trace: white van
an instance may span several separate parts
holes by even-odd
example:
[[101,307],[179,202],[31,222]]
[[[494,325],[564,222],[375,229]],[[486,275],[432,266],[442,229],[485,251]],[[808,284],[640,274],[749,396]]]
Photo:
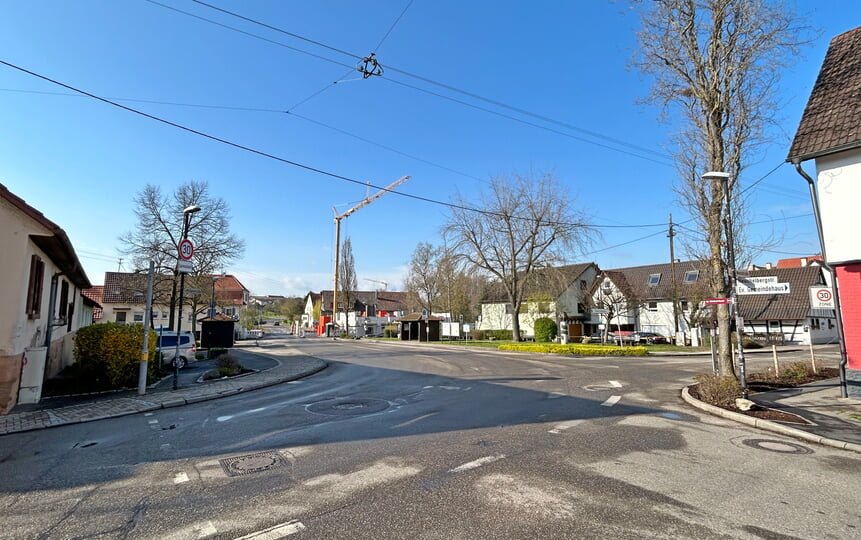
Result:
[[[161,353],[163,364],[169,364],[173,366],[177,348],[177,332],[156,330],[157,338],[157,351]],[[193,333],[184,331],[179,335],[179,356],[178,365],[179,369],[183,368],[190,362],[195,360],[196,344]]]

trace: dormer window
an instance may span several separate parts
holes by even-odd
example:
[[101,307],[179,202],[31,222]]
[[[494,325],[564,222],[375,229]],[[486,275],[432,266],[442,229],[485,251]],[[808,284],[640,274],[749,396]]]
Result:
[[652,287],[658,285],[660,281],[661,277],[661,273],[657,273],[655,274],[651,274],[649,277],[648,282],[648,286]]
[[692,283],[697,281],[699,274],[699,270],[690,270],[685,272],[684,279],[684,283]]

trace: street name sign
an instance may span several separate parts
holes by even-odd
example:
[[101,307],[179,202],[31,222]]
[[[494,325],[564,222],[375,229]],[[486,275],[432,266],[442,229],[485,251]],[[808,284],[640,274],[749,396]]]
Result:
[[606,315],[610,312],[609,311],[608,309],[598,308],[594,308],[590,310],[592,314],[602,315]]
[[732,302],[731,298],[708,298],[704,300],[704,304],[707,305],[731,304]]
[[185,260],[179,260],[177,267],[179,273],[189,273],[193,271],[193,266],[191,261]]
[[749,277],[738,280],[736,288],[736,294],[743,295],[768,294],[790,294],[790,284],[778,282],[776,276],[768,276],[766,277]]

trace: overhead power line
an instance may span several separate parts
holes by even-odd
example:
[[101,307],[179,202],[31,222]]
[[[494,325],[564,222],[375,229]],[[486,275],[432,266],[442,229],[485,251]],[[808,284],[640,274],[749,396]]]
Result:
[[[386,69],[447,90],[530,117],[593,137],[607,142],[626,147],[639,153],[624,150],[588,139],[571,135],[566,133],[479,106],[384,76],[383,80],[418,91],[508,119],[516,121],[584,142],[664,165],[670,166],[670,156],[652,149],[644,147],[543,115],[471,92],[400,69],[386,65]],[[298,34],[199,0],[191,0],[197,4],[242,20],[349,57],[361,61],[367,58]],[[337,61],[248,32],[162,3],[155,0],[144,0],[154,5],[258,39],[335,64],[350,67]],[[661,158],[661,160],[645,157],[643,153]]]

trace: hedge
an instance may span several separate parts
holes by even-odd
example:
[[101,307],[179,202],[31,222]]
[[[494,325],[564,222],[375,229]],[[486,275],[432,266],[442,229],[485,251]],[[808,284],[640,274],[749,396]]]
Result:
[[[77,373],[98,387],[122,388],[134,386],[137,380],[143,337],[143,324],[126,325],[115,323],[103,323],[80,328],[75,335],[74,356],[79,369]],[[148,345],[150,356],[148,379],[154,378],[157,367],[152,361],[156,347],[156,333],[151,330]]]
[[639,346],[634,346],[622,348],[611,346],[575,344],[512,344],[499,346],[498,349],[528,352],[553,353],[558,354],[570,354],[584,356],[643,356],[647,354],[647,347]]
[[540,318],[534,321],[534,336],[536,342],[550,342],[557,336],[557,325],[551,318]]

